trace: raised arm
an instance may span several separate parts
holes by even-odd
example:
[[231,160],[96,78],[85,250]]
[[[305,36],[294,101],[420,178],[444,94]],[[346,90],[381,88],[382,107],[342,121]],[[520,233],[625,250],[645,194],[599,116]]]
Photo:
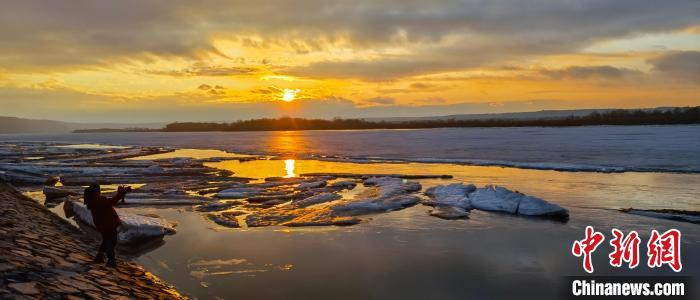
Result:
[[124,190],[120,187],[121,188],[118,188],[117,192],[113,197],[109,198],[108,199],[108,204],[111,206],[116,206],[119,202],[121,199],[123,202],[124,196],[125,198],[126,191]]

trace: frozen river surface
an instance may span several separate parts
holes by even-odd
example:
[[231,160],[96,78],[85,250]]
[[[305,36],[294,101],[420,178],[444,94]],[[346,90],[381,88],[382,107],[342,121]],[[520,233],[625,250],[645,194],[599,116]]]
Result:
[[[446,220],[428,216],[429,206],[417,205],[403,210],[375,215],[368,222],[349,227],[274,227],[235,229],[220,227],[189,207],[154,208],[140,207],[126,209],[138,213],[152,213],[178,222],[177,234],[166,237],[164,245],[135,259],[157,275],[191,296],[201,299],[223,298],[228,299],[549,299],[562,298],[568,290],[567,276],[585,275],[580,259],[570,254],[573,241],[582,238],[588,224],[607,237],[593,256],[595,275],[688,276],[696,292],[700,275],[700,232],[698,225],[620,213],[619,208],[700,210],[700,126],[643,126],[627,127],[601,126],[568,128],[499,128],[408,130],[210,133],[133,133],[0,136],[4,140],[25,140],[122,145],[150,145],[183,148],[218,149],[244,153],[278,154],[281,160],[227,161],[211,163],[212,167],[229,170],[244,177],[294,176],[308,172],[388,173],[413,174],[450,174],[455,178],[422,180],[423,190],[435,185],[462,182],[478,185],[498,184],[560,205],[570,211],[568,223],[473,210],[468,219]],[[664,231],[673,228],[682,231],[683,270],[677,274],[667,267],[650,269],[646,265],[646,243],[652,229]],[[612,228],[638,231],[643,239],[640,248],[642,263],[634,270],[610,267],[608,261],[610,232]],[[587,171],[638,171],[610,174],[595,172],[562,172],[556,170]],[[402,164],[385,160],[406,160]]]
[[186,148],[219,149],[242,153],[276,154],[292,158],[331,156],[360,159],[373,158],[427,162],[446,162],[481,165],[495,165],[541,169],[592,171],[639,171],[700,172],[700,125],[680,125],[676,126],[610,126],[562,127],[484,128],[458,128],[411,130],[311,131],[277,132],[210,132],[188,133],[133,133],[38,135],[0,135],[0,139],[159,146],[170,146]]

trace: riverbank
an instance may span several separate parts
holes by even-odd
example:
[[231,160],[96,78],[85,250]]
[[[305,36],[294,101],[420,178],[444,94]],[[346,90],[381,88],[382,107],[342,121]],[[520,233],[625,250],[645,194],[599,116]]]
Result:
[[175,288],[163,282],[139,265],[129,262],[120,262],[119,267],[115,269],[92,263],[92,256],[97,243],[82,235],[80,231],[36,202],[22,195],[10,185],[0,182],[0,250],[0,299],[16,298],[20,296],[45,299],[62,299],[85,298],[100,299],[117,296],[117,298],[130,299],[138,298],[179,299],[183,298]]

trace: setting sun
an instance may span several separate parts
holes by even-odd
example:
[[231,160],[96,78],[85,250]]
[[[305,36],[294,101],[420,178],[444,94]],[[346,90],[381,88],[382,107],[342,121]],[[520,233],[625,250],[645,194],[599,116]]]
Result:
[[297,93],[301,92],[300,91],[300,89],[284,89],[282,99],[284,101],[289,102],[293,101],[296,97]]

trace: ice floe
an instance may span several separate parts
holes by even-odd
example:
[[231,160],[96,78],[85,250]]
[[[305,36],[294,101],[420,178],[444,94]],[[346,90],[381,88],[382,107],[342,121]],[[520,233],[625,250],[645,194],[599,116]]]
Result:
[[362,200],[356,200],[338,204],[338,205],[331,207],[334,212],[346,215],[359,215],[387,211],[399,209],[411,206],[419,202],[419,198],[410,194],[422,190],[420,183],[399,178],[391,177],[373,177],[363,181],[365,186],[375,187],[375,189],[370,189],[357,196]]
[[219,215],[209,215],[208,218],[215,223],[219,225],[231,228],[240,228],[239,223],[237,220],[224,218]]
[[242,206],[243,202],[236,200],[235,201],[221,202],[216,202],[203,204],[196,207],[195,210],[202,212],[206,212],[221,211],[229,209],[238,206]]
[[[195,205],[194,210],[207,213],[207,217],[217,223],[227,227],[346,225],[356,224],[363,221],[367,215],[402,209],[421,202],[434,207],[428,214],[445,219],[468,218],[470,208],[532,216],[566,216],[565,209],[535,197],[525,195],[497,186],[488,186],[477,189],[473,184],[458,183],[432,187],[425,192],[426,198],[416,193],[423,189],[418,179],[449,179],[450,175],[325,173],[306,173],[296,177],[242,178],[230,171],[224,171],[210,167],[203,159],[177,158],[123,159],[141,153],[167,153],[174,149],[137,147],[122,149],[57,149],[49,147],[42,150],[27,145],[27,149],[36,149],[20,156],[0,159],[0,177],[18,179],[43,184],[47,177],[61,176],[64,187],[46,187],[46,197],[58,200],[81,193],[82,186],[97,181],[104,184],[144,184],[126,197],[125,205]],[[46,157],[40,161],[26,161],[25,156]]]
[[469,214],[468,211],[456,206],[436,206],[435,208],[429,211],[429,215],[444,219],[453,219],[468,218]]
[[425,193],[432,201],[423,202],[428,205],[439,206],[442,208],[437,209],[431,214],[439,217],[448,215],[452,213],[460,214],[458,211],[449,210],[444,207],[456,207],[466,211],[473,209],[498,212],[528,216],[535,216],[559,218],[568,218],[568,211],[558,205],[554,204],[533,196],[529,196],[500,186],[490,185],[481,188],[477,188],[471,184],[455,183],[457,184],[441,185],[429,188]]
[[[284,204],[261,209],[255,209],[243,218],[248,227],[273,226],[277,225],[286,226],[319,226],[330,225],[345,226],[360,223],[362,215],[377,213],[400,209],[419,203],[419,198],[412,194],[421,190],[421,185],[417,182],[396,178],[383,177],[366,179],[364,183],[368,189],[361,192],[351,199],[344,199],[330,187],[320,187],[299,192],[292,195],[309,195],[303,198],[293,199],[290,205]],[[231,217],[224,214],[220,214],[210,217],[215,222],[224,226],[231,225],[238,227],[238,223],[227,223],[237,221],[238,216]],[[276,201],[285,201],[286,197]]]
[[620,209],[621,212],[648,217],[655,218],[671,220],[676,221],[687,222],[696,224],[700,224],[700,211],[690,211],[667,209],[656,209],[648,210],[628,208],[626,209]]
[[[166,235],[175,234],[174,224],[164,219],[150,216],[144,216],[126,212],[120,209],[116,209],[122,224],[119,228],[118,235],[119,241],[123,243],[132,243],[147,239],[160,238]],[[91,212],[84,204],[73,200],[65,201],[64,208],[68,216],[72,216],[82,222],[94,228]]]
[[238,187],[237,188],[233,188],[222,190],[215,195],[219,198],[230,199],[236,199],[245,198],[259,194],[265,191],[263,188],[255,187]]
[[329,187],[333,189],[346,189],[350,190],[354,189],[357,185],[357,182],[353,180],[340,180],[342,181],[337,181],[330,184]]
[[163,167],[156,165],[151,165],[145,169],[144,173],[149,174],[160,174],[165,172],[163,171],[165,171]]
[[208,215],[208,218],[218,224],[222,226],[233,228],[239,228],[240,226],[238,221],[236,217],[238,215],[236,214],[231,214],[224,213],[220,214],[212,214]]
[[58,198],[61,198],[69,196],[75,196],[80,194],[80,192],[74,189],[64,188],[49,186],[44,186],[42,191],[46,198],[46,200],[50,200]]
[[178,196],[172,196],[164,195],[160,196],[156,195],[147,195],[135,197],[128,195],[124,202],[125,205],[191,205],[200,204],[204,202],[210,200],[202,197]]
[[503,212],[531,216],[568,216],[568,211],[557,205],[532,196],[528,196],[521,193],[512,191],[500,186],[488,185],[482,188],[479,188],[469,195],[472,207],[481,210]]
[[432,187],[426,190],[425,194],[431,198],[436,205],[442,205],[453,206],[465,209],[471,209],[471,202],[468,195],[476,190],[476,186],[472,184],[454,183],[456,184],[442,185]]
[[359,215],[383,212],[405,208],[416,204],[421,200],[417,197],[412,195],[398,195],[391,197],[384,197],[372,198],[359,201],[355,201],[338,205],[333,207],[332,210],[336,213],[344,215]]
[[34,174],[30,174],[8,170],[0,170],[0,180],[14,183],[27,184],[42,184],[46,182],[46,177],[44,176]]
[[298,207],[304,207],[316,204],[333,201],[343,198],[340,195],[331,193],[322,193],[297,201],[294,202],[294,205]]
[[324,180],[317,180],[319,181],[314,181],[304,182],[300,183],[297,187],[297,189],[301,190],[318,188],[326,186],[327,182]]
[[378,191],[381,197],[390,197],[396,195],[411,193],[420,191],[422,187],[420,183],[416,181],[410,181],[406,179],[399,178],[393,177],[374,177],[363,180],[363,184],[366,186],[375,186],[379,188]]

